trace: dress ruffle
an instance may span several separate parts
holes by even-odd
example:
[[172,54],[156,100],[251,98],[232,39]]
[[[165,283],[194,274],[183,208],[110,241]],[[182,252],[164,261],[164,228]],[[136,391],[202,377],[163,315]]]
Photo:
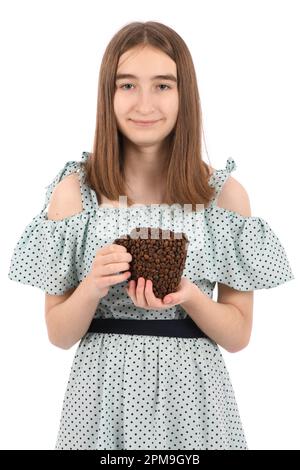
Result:
[[[65,176],[76,171],[82,175],[80,162],[68,161],[47,188],[45,204],[41,212],[26,226],[15,247],[11,261],[8,276],[12,280],[40,288],[48,294],[59,295],[78,285],[82,279],[84,270],[89,271],[90,256],[86,252],[86,244],[89,239],[89,231],[94,229],[100,218],[110,217],[110,221],[116,219],[119,208],[99,208],[95,191],[84,186],[81,179],[81,190],[83,197],[83,212],[61,220],[48,220],[44,211],[56,184]],[[197,273],[197,280],[206,280],[212,283],[219,282],[241,291],[275,287],[294,278],[286,253],[279,239],[270,226],[263,218],[254,216],[246,217],[213,204],[204,210],[203,223],[203,242],[198,251],[193,268]],[[210,181],[215,183],[218,194],[224,182],[232,170],[236,168],[234,159],[228,158],[225,170],[217,170]],[[150,206],[142,206],[139,210],[151,211]],[[88,157],[88,152],[83,152],[82,161]],[[129,207],[124,210],[133,211]]]
[[243,216],[235,212],[215,206],[207,210],[205,218],[202,276],[212,282],[219,282],[238,290],[246,291],[258,289],[275,287],[294,278],[285,250],[279,239],[266,220],[256,216]]
[[89,222],[89,214],[79,213],[81,214],[61,220],[47,220],[44,215],[38,215],[27,225],[15,247],[11,261],[8,277],[12,280],[33,286],[41,289],[48,294],[57,295],[63,294],[70,289],[76,287],[79,283],[79,273],[78,268],[82,262],[82,257],[84,253],[84,234]]

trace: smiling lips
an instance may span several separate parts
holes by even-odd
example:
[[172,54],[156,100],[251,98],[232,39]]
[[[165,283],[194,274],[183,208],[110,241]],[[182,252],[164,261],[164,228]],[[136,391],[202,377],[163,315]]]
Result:
[[153,121],[138,121],[132,120],[133,123],[139,126],[145,127],[150,126],[158,122],[159,122],[159,120]]

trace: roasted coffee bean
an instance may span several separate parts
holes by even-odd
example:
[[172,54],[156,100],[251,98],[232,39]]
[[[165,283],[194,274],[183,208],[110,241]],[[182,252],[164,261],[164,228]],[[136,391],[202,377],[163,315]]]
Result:
[[132,256],[132,261],[129,263],[131,275],[127,281],[133,280],[137,281],[139,277],[152,280],[153,284],[153,292],[156,297],[162,299],[168,294],[176,291],[179,285],[185,265],[189,241],[185,233],[166,230],[159,228],[139,227],[134,229],[128,234],[116,239],[113,243],[125,246],[127,250]]

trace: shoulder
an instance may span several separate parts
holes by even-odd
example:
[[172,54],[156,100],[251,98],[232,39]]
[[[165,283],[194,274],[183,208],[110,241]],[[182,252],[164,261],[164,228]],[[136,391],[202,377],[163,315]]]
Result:
[[210,165],[206,163],[207,167],[209,171],[209,176],[210,176],[217,170],[211,166]]
[[72,173],[61,180],[55,187],[52,193],[49,203],[48,211],[47,213],[48,219],[55,220],[60,220],[67,217],[70,217],[82,211],[83,210],[81,197],[80,184],[78,176],[78,173]]
[[217,206],[224,208],[228,210],[236,212],[243,216],[251,216],[251,211],[250,200],[247,192],[244,186],[235,178],[229,175],[225,182],[219,195],[217,201]]

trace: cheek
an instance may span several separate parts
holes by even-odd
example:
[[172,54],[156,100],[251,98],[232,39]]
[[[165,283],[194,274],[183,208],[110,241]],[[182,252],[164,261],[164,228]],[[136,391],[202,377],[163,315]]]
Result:
[[177,119],[178,115],[178,107],[173,105],[175,104],[174,103],[170,104],[170,105],[168,113],[170,125],[173,126]]
[[114,111],[117,116],[119,115],[121,116],[128,108],[128,104],[126,100],[121,97],[119,93],[116,93],[114,97]]
[[174,118],[176,117],[178,113],[178,109],[179,105],[178,96],[170,96],[170,98],[164,103],[164,107],[166,111],[169,115],[170,116]]

